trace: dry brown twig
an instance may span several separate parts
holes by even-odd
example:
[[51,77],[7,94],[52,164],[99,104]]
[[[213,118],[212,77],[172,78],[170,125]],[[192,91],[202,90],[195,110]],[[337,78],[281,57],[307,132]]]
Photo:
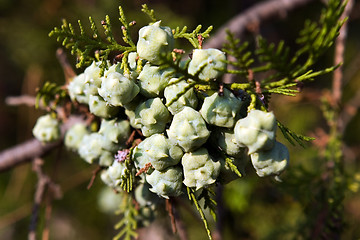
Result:
[[[33,171],[37,174],[38,180],[38,181],[34,198],[34,202],[30,224],[28,238],[30,240],[35,240],[36,238],[36,232],[38,217],[39,209],[42,203],[46,193],[51,194],[53,198],[57,199],[61,198],[62,194],[60,188],[60,186],[56,184],[51,180],[49,176],[44,173],[42,169],[43,161],[43,160],[39,158],[35,158],[33,161]],[[47,233],[46,236],[48,235]]]
[[[62,140],[57,141],[52,143],[44,144],[37,140],[38,139],[33,138],[23,143],[17,145],[13,147],[0,152],[0,172],[2,172],[21,164],[28,162],[37,157],[43,156],[51,150],[59,146],[62,142]],[[72,116],[61,126],[62,139],[67,130],[73,125],[78,122],[83,122],[82,118],[78,116]]]

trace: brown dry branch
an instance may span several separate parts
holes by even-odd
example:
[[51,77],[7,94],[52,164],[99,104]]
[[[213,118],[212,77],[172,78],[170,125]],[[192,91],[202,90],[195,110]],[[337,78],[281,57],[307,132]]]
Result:
[[59,62],[62,67],[62,68],[64,72],[66,85],[67,84],[71,81],[72,77],[73,79],[76,75],[76,74],[74,70],[69,62],[67,58],[67,56],[63,49],[59,48],[58,50],[57,48],[56,55],[57,57]]
[[[188,233],[186,229],[186,227],[177,210],[177,206],[173,206],[173,215],[175,220],[176,230],[177,228],[177,233],[180,239],[181,240],[188,240]],[[177,204],[177,199],[175,198],[172,199],[172,204],[175,205]]]
[[247,29],[251,26],[259,25],[260,23],[273,18],[281,17],[285,17],[287,13],[302,6],[307,4],[314,0],[271,0],[259,3],[240,14],[231,19],[225,24],[204,44],[203,48],[221,48],[226,39],[226,29],[233,33],[235,38],[241,38]]
[[135,176],[139,176],[140,174],[145,173],[151,168],[153,168],[152,164],[150,163],[146,163],[144,167],[139,170],[135,175]]
[[[340,30],[340,33],[335,43],[335,48],[334,65],[337,65],[344,62],[344,57],[345,43],[347,36],[347,20],[344,24]],[[341,100],[342,95],[343,77],[343,67],[341,66],[334,71],[333,82],[332,91],[333,89],[333,95],[334,101],[338,104]],[[349,0],[345,9],[342,15],[343,19],[350,15],[351,12],[354,4],[354,0]]]
[[170,199],[166,199],[165,204],[166,202],[166,211],[167,211],[169,216],[171,220],[172,232],[175,233],[177,232],[177,230],[174,214],[174,209],[173,205],[172,198],[168,198]]
[[33,161],[33,171],[37,174],[38,180],[38,181],[34,198],[34,202],[32,212],[31,220],[29,230],[28,239],[31,240],[35,240],[36,238],[36,234],[38,218],[39,210],[44,198],[46,193],[49,194],[50,192],[53,198],[57,199],[61,198],[62,194],[59,185],[55,184],[49,177],[49,176],[44,173],[42,169],[43,161],[43,160],[39,158],[35,158]]
[[96,178],[96,177],[98,174],[103,168],[104,167],[98,166],[94,171],[93,169],[92,176],[88,185],[87,184],[87,188],[89,191],[92,186]]
[[[333,80],[332,91],[332,95],[333,101],[337,105],[333,107],[339,108],[338,107],[341,101],[343,89],[343,67],[341,66],[334,71]],[[347,35],[347,31],[348,21],[346,21],[340,30],[339,36],[336,40],[335,45],[335,50],[334,63],[335,65],[344,62],[344,54],[345,46]],[[349,16],[350,16],[352,10],[354,5],[354,0],[348,0],[347,4],[343,13],[342,16],[343,19]],[[342,121],[340,121],[344,119],[339,119],[338,124],[338,128],[340,132],[343,132],[346,127]]]
[[[51,150],[61,145],[62,140],[57,141],[52,143],[44,144],[37,140],[38,139],[33,138],[1,152],[0,153],[0,172],[8,170],[16,166],[30,161],[35,158],[43,156]],[[82,122],[82,118],[78,116],[71,116],[61,127],[61,133],[62,139],[68,129],[76,123]]]
[[[35,105],[35,99],[33,96],[27,95],[23,95],[21,96],[10,96],[5,99],[5,103],[10,106],[14,106],[25,105],[29,107],[34,107]],[[40,101],[40,107],[42,108],[44,106],[41,106],[42,103]]]

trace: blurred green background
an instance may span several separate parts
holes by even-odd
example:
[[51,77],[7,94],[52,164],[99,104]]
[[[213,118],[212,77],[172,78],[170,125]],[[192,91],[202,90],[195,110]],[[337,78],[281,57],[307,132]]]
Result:
[[[158,18],[162,19],[164,24],[172,27],[187,25],[189,30],[200,24],[205,28],[211,25],[216,29],[237,14],[260,1],[248,0],[185,0],[181,1],[161,0],[147,1],[143,0],[123,1],[97,0],[0,0],[0,151],[31,138],[31,130],[36,120],[43,112],[24,106],[12,107],[5,104],[5,97],[27,94],[35,96],[35,89],[47,81],[63,83],[64,75],[55,55],[56,49],[61,45],[47,35],[56,26],[60,26],[63,17],[73,24],[80,18],[84,26],[88,26],[88,16],[92,16],[98,24],[106,15],[110,15],[116,35],[120,36],[120,24],[117,20],[119,4],[123,7],[128,20],[137,20],[137,29],[147,23],[147,18],[140,10],[142,4],[147,3],[150,8],[154,8]],[[226,186],[223,193],[224,209],[224,239],[302,239],[302,233],[297,231],[301,225],[312,224],[308,210],[312,204],[320,201],[316,182],[324,169],[320,151],[311,144],[305,149],[287,144],[291,152],[291,163],[286,173],[282,176],[283,182],[279,183],[270,178],[258,178],[249,165],[246,177],[235,181]],[[46,157],[45,170],[61,187],[63,192],[62,199],[53,201],[50,230],[50,239],[111,239],[116,233],[113,226],[119,216],[102,212],[98,204],[99,193],[104,186],[98,178],[90,191],[86,189],[94,167],[90,166],[72,153],[61,148]],[[0,239],[25,239],[28,233],[33,198],[37,180],[29,163],[0,174]],[[343,211],[346,223],[343,230],[342,239],[360,239],[360,229],[356,226],[360,219],[359,171],[360,117],[357,113],[346,129],[344,136],[344,163],[347,176],[349,189],[346,193]],[[306,95],[301,94],[297,97],[273,97],[270,107],[280,121],[296,132],[312,136],[322,128],[328,130],[320,109],[320,102],[310,99]],[[356,0],[353,13],[350,17],[349,28],[344,66],[344,104],[353,97],[360,86],[360,2]],[[294,41],[306,18],[316,19],[322,7],[321,1],[317,1],[292,12],[284,19],[277,19],[262,23],[260,33],[270,41],[277,42],[283,38],[289,46],[295,46]],[[189,232],[190,239],[206,239],[206,233],[202,226],[185,208],[179,208]],[[304,91],[315,95],[331,88],[332,75],[328,74],[305,86]],[[317,67],[329,66],[333,64],[333,52],[329,50]],[[45,207],[40,210],[39,232],[44,224]],[[249,33],[244,39],[250,40],[254,37]],[[75,63],[75,59],[69,55],[70,62]],[[285,142],[279,132],[280,141]]]

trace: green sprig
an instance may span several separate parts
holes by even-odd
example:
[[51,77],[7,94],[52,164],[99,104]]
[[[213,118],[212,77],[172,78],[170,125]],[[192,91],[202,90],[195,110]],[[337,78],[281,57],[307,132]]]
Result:
[[[229,73],[240,75],[244,77],[247,81],[251,82],[258,76],[255,74],[265,72],[268,76],[258,81],[261,85],[262,93],[267,94],[275,93],[290,96],[295,96],[298,91],[292,88],[299,82],[311,81],[318,76],[329,73],[335,70],[339,65],[315,71],[311,68],[320,58],[333,44],[335,39],[339,35],[339,30],[346,19],[339,20],[346,4],[336,0],[330,0],[327,7],[322,12],[318,22],[306,21],[304,28],[301,32],[297,42],[301,47],[291,56],[289,47],[285,46],[284,40],[277,44],[269,43],[262,37],[257,37],[257,47],[255,54],[256,60],[253,59],[251,54],[247,49],[249,44],[247,42],[240,44],[240,40],[234,38],[233,34],[227,32],[227,38],[228,42],[222,50],[235,57],[236,61],[228,61],[228,64],[235,66],[237,70],[228,70]],[[240,89],[245,90],[251,95],[257,92],[254,84],[246,85],[242,85],[242,83],[235,83],[229,86],[231,89],[236,90]],[[252,66],[255,61],[261,64],[257,66]],[[249,74],[251,70],[253,74]]]
[[213,26],[209,26],[205,31],[201,33],[200,31],[202,27],[202,25],[198,25],[196,28],[196,29],[189,33],[187,33],[187,26],[184,26],[180,31],[180,28],[178,27],[174,30],[173,31],[174,38],[184,38],[188,40],[192,45],[193,47],[197,49],[201,48],[201,46],[198,40],[198,36],[200,35],[204,38],[208,38],[209,36],[209,34],[213,28]]
[[122,215],[122,219],[115,225],[115,229],[120,229],[120,232],[115,236],[114,236],[113,240],[117,240],[121,239],[128,240],[135,239],[137,236],[136,230],[137,228],[137,222],[136,218],[139,213],[135,206],[133,202],[133,198],[128,194],[126,193],[122,193],[122,202],[116,214],[121,215]]
[[133,149],[135,149],[132,147],[126,158],[124,162],[126,169],[125,168],[124,173],[121,177],[122,180],[120,186],[123,190],[129,193],[130,192],[133,190],[133,186],[135,181],[135,177],[136,171],[133,161],[131,157],[133,153]]
[[210,213],[214,220],[216,221],[217,217],[216,213],[217,203],[215,199],[214,201],[215,196],[215,192],[212,189],[208,188],[203,188],[201,194],[197,197],[198,201],[201,201],[199,200],[204,199],[204,209],[210,208],[209,209]]
[[[40,102],[40,100],[45,107],[51,106],[50,107],[53,111],[59,103],[66,98],[67,94],[66,90],[61,86],[59,86],[54,83],[49,82],[45,82],[45,84],[41,87],[43,88],[38,89],[37,92],[35,103],[35,107],[39,109]],[[49,105],[52,103],[52,106]]]
[[296,141],[300,146],[305,147],[305,143],[316,139],[312,137],[303,136],[292,131],[288,128],[278,121],[277,120],[277,124],[283,135],[292,145],[296,145],[295,144]]
[[141,11],[148,15],[148,16],[151,20],[153,23],[157,21],[156,17],[155,16],[154,10],[153,9],[149,9],[147,5],[148,4],[143,4],[142,7]]
[[228,168],[230,168],[230,170],[231,170],[237,175],[240,177],[242,177],[242,175],[235,164],[232,162],[235,160],[228,157],[225,157],[225,163]]
[[222,50],[229,55],[233,56],[236,60],[237,61],[227,61],[227,63],[234,66],[240,69],[236,71],[232,71],[228,70],[229,73],[237,74],[241,75],[245,77],[248,76],[248,72],[250,67],[254,62],[255,61],[252,57],[252,53],[248,50],[249,46],[249,42],[240,43],[240,39],[235,38],[235,36],[229,31],[227,31],[227,36],[226,38],[228,42],[224,44],[224,48]]
[[113,52],[127,52],[136,51],[136,46],[132,41],[129,34],[129,27],[133,24],[127,23],[121,7],[119,8],[120,16],[120,20],[123,24],[123,41],[130,46],[123,46],[116,41],[113,34],[112,27],[109,16],[105,16],[105,21],[102,21],[102,25],[104,30],[105,39],[102,39],[99,35],[99,31],[94,21],[90,16],[89,19],[91,30],[91,34],[86,33],[80,20],[78,22],[79,32],[75,32],[73,25],[64,20],[60,28],[56,27],[49,33],[49,37],[56,37],[57,41],[62,43],[63,46],[71,50],[71,55],[76,55],[78,59],[77,68],[90,65],[94,61],[102,61],[100,68],[102,69],[101,74],[103,73],[107,66],[107,60],[109,59],[109,55]]

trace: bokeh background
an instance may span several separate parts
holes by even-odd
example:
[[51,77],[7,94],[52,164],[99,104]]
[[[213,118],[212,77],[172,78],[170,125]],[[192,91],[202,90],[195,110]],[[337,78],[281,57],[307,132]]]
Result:
[[[147,1],[143,0],[110,1],[106,0],[0,0],[0,151],[32,138],[31,130],[36,120],[43,112],[27,106],[9,106],[4,102],[7,96],[36,95],[35,89],[47,81],[64,83],[63,71],[55,56],[56,49],[61,45],[56,40],[48,37],[48,33],[56,26],[60,26],[63,18],[74,24],[79,19],[88,27],[88,16],[92,16],[98,24],[106,15],[110,15],[116,35],[120,36],[120,24],[118,20],[118,6],[122,5],[129,20],[137,20],[137,29],[147,23],[148,19],[140,10],[142,4],[146,3],[155,10],[157,17],[171,27],[187,25],[190,30],[201,24],[205,27],[213,25],[214,31],[230,19],[261,0],[184,0],[180,1],[162,0]],[[307,210],[314,204],[321,201],[315,180],[319,178],[324,168],[320,150],[311,144],[305,149],[287,144],[291,152],[291,165],[283,177],[283,182],[279,183],[270,178],[258,178],[249,165],[246,177],[235,181],[226,186],[223,191],[224,217],[224,239],[301,239],[301,226],[314,223],[318,219],[312,219]],[[62,187],[63,199],[53,201],[50,225],[50,239],[111,239],[116,233],[112,226],[120,217],[106,211],[99,204],[99,197],[104,186],[98,178],[90,190],[85,189],[94,169],[74,154],[62,148],[45,157],[45,171]],[[31,169],[31,164],[26,164],[0,174],[0,239],[25,239],[27,236],[36,183],[36,175]],[[342,239],[356,239],[360,237],[360,229],[356,226],[360,219],[359,170],[360,124],[360,115],[357,113],[344,132],[345,154],[344,167],[349,182],[344,203],[344,220]],[[327,130],[326,122],[321,112],[319,99],[301,94],[297,97],[273,97],[270,107],[280,121],[296,132],[306,135],[313,136],[322,129]],[[296,46],[294,42],[306,18],[316,19],[323,5],[319,0],[305,6],[293,11],[282,19],[274,19],[261,24],[260,33],[271,42],[278,42],[281,38],[290,46]],[[352,98],[360,86],[360,2],[355,0],[355,7],[349,19],[349,24],[344,66],[344,104]],[[191,239],[206,239],[206,234],[201,223],[188,212],[185,207],[179,210],[184,218]],[[316,96],[331,88],[332,75],[328,74],[305,86],[304,91]],[[333,48],[322,59],[317,67],[331,66],[333,62]],[[45,222],[44,217],[47,208],[41,208],[38,228],[40,233]],[[249,32],[243,39],[251,41],[254,36]],[[69,55],[70,62],[75,64],[75,59]],[[280,141],[286,142],[279,133]],[[83,70],[77,69],[78,74]]]

